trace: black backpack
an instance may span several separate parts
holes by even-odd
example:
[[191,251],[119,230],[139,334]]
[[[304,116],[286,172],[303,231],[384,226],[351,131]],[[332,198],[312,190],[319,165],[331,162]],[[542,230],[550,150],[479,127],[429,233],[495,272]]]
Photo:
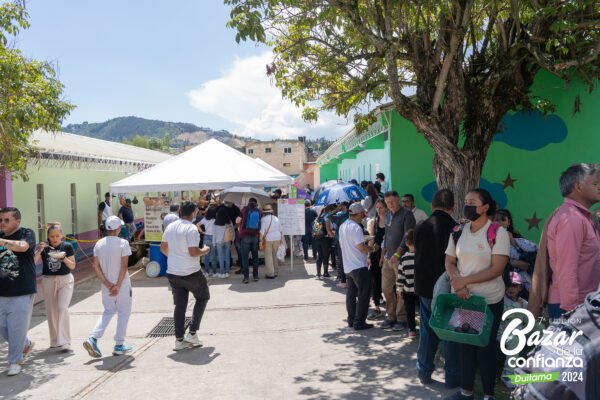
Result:
[[[558,381],[531,383],[519,386],[514,390],[511,397],[517,400],[585,400],[600,399],[600,290],[589,294],[583,304],[565,315],[556,322],[551,324],[547,329],[555,332],[554,336],[563,331],[568,337],[573,332],[581,331],[583,335],[578,336],[575,340],[574,346],[582,350],[582,354],[575,356],[583,358],[583,367],[570,368],[566,365],[562,366],[531,368],[518,368],[514,371],[519,374],[559,372]],[[562,346],[546,345],[542,343],[531,351],[527,356],[557,359],[566,357],[564,351],[569,350],[573,353],[573,346],[566,345]]]

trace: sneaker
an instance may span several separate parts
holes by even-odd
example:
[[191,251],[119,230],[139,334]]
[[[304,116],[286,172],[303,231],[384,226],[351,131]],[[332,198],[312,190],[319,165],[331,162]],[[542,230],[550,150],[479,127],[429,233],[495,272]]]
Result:
[[201,340],[198,337],[196,333],[192,334],[191,335],[188,331],[185,336],[183,340],[184,342],[188,343],[193,346],[203,346],[203,344]]
[[276,276],[273,276],[265,275],[265,279],[275,279]]
[[70,345],[71,344],[63,344],[65,345],[58,346],[59,350],[64,353],[73,351]]
[[415,331],[409,331],[408,336],[408,338],[415,338],[417,336],[417,332]]
[[258,282],[259,280],[259,278],[258,277],[254,277],[253,280],[254,282]]
[[127,344],[122,344],[120,345],[115,345],[112,352],[113,356],[116,356],[125,354],[131,351],[132,351],[132,346],[126,345]]
[[395,321],[391,321],[386,319],[381,323],[379,327],[382,329],[387,330],[391,330],[392,328],[396,323]]
[[364,330],[369,329],[374,327],[374,325],[369,323],[363,323],[359,325],[354,324],[354,330],[358,331],[359,330]]
[[402,322],[396,322],[392,327],[392,331],[398,332],[407,329],[407,324]]
[[342,288],[347,288],[347,283],[340,282],[336,284],[337,287]]
[[10,364],[7,373],[8,376],[13,376],[18,375],[21,371],[21,365],[17,364]]
[[225,273],[224,278],[229,278],[230,274],[229,273]]
[[90,356],[96,358],[102,357],[101,351],[100,350],[97,344],[97,340],[95,338],[91,337],[84,341],[83,346]]
[[474,396],[473,395],[467,396],[464,395],[459,391],[452,395],[444,398],[444,400],[473,400],[474,398]]
[[182,341],[176,339],[175,342],[175,344],[173,349],[174,351],[178,351],[186,349],[194,347],[193,346],[193,345],[183,340],[180,340]]
[[322,276],[325,278],[330,278],[330,274],[328,273],[326,273]]
[[35,345],[35,342],[30,340],[28,340],[28,344],[24,347],[22,354],[22,358],[20,362],[20,363],[22,366],[25,361],[25,360],[31,352],[33,349]]
[[382,310],[376,311],[378,310],[372,310],[367,317],[368,320],[380,320],[385,318],[385,312],[381,311]]
[[245,284],[248,284],[249,283],[249,279],[248,278],[244,278],[242,282]]

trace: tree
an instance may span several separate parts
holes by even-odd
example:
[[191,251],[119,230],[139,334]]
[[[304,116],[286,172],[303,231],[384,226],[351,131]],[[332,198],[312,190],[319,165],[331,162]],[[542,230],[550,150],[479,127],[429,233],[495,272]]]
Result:
[[[321,110],[333,110],[344,117],[355,111],[356,128],[361,131],[374,121],[372,113],[361,114],[367,105],[391,99],[397,113],[412,123],[435,151],[433,169],[438,186],[452,189],[460,202],[469,188],[478,186],[485,159],[502,117],[510,110],[550,109],[551,104],[532,95],[530,89],[536,74],[543,69],[567,81],[574,78],[583,80],[592,90],[599,76],[600,0],[594,0],[306,0],[224,0],[231,8],[230,27],[237,29],[236,40],[253,40],[267,43],[273,48],[274,62],[266,67],[285,97],[304,109],[304,118],[313,121]],[[405,88],[415,91],[415,96],[407,96]]]
[[149,148],[149,142],[148,137],[136,134],[133,138],[131,142],[132,145],[138,147],[145,148]]
[[170,147],[170,137],[168,133],[166,131],[163,136],[161,145],[164,151],[169,151]]
[[25,58],[20,51],[11,46],[10,39],[16,36],[20,30],[28,28],[27,13],[22,5],[18,2],[0,4],[0,164],[2,168],[26,180],[27,176],[26,170],[28,158],[35,152],[35,147],[29,143],[30,136],[35,130],[42,129],[50,132],[60,130],[63,119],[74,109],[73,105],[61,99],[64,87],[57,79],[53,67],[48,63]]

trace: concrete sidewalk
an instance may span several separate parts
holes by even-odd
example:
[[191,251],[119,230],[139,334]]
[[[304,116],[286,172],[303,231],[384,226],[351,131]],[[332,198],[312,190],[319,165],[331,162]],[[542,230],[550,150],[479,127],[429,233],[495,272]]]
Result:
[[[70,309],[74,352],[65,356],[50,348],[43,303],[35,306],[29,337],[37,343],[20,376],[6,377],[6,344],[0,345],[0,398],[67,399],[125,399],[217,398],[270,399],[274,398],[339,399],[426,399],[441,398],[448,394],[440,382],[424,388],[416,378],[415,358],[418,339],[407,339],[406,332],[390,333],[378,329],[356,332],[346,327],[344,293],[331,281],[315,280],[315,264],[295,260],[295,269],[290,271],[289,263],[281,268],[279,277],[273,281],[264,279],[264,267],[260,269],[261,281],[243,285],[240,275],[232,275],[228,280],[214,279],[211,284],[211,298],[199,331],[205,347],[177,352],[173,351],[174,338],[146,338],[147,333],[164,317],[173,315],[172,299],[165,278],[147,278],[143,270],[131,270],[133,285],[133,310],[128,329],[128,343],[135,347],[130,356],[111,357],[116,322],[111,322],[104,338],[98,341],[105,357],[92,360],[82,346],[102,310],[98,281],[94,279],[78,283]],[[441,381],[441,374],[433,377]]]

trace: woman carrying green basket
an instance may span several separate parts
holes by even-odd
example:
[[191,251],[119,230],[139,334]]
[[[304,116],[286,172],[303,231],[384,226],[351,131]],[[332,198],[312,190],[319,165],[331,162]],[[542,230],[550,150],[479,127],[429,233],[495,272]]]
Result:
[[[497,207],[486,189],[477,188],[470,191],[465,197],[464,217],[472,221],[460,227],[451,237],[446,252],[445,267],[451,281],[453,293],[466,301],[471,295],[482,296],[493,316],[490,338],[495,338],[499,327],[503,310],[503,301],[505,290],[502,273],[508,261],[510,252],[510,239],[505,229],[492,223],[490,219]],[[496,340],[489,340],[487,346],[481,347],[461,343],[461,386],[460,391],[447,398],[447,400],[468,400],[474,398],[473,394],[475,375],[479,368],[485,399],[493,399],[496,373]]]

